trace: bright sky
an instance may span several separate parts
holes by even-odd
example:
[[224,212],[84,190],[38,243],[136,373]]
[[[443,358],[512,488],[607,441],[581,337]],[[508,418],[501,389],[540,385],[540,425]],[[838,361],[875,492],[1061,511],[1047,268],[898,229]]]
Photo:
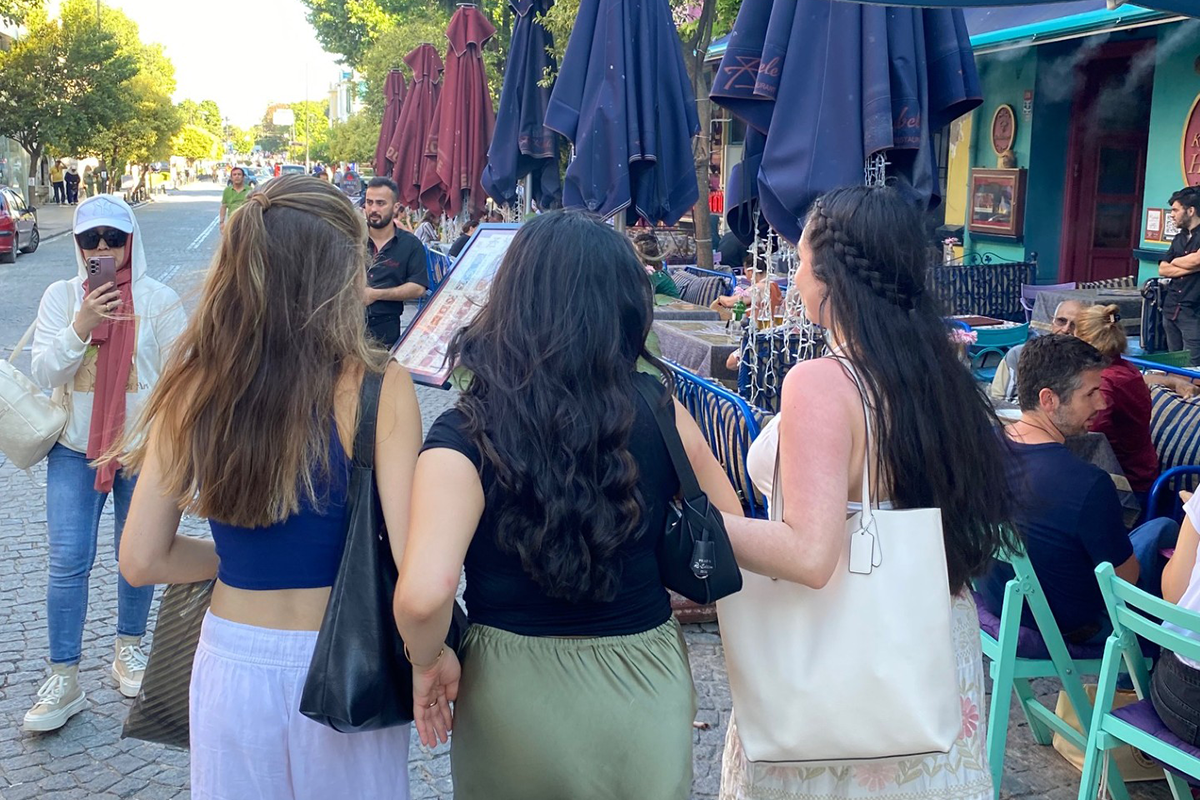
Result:
[[336,62],[336,57],[323,51],[306,19],[306,7],[298,0],[104,0],[105,5],[119,8],[138,24],[142,41],[161,43],[175,66],[177,83],[175,101],[213,99],[236,126],[246,127],[260,121],[268,104],[304,100],[307,92],[310,100],[325,97],[331,85],[337,81],[342,68]]

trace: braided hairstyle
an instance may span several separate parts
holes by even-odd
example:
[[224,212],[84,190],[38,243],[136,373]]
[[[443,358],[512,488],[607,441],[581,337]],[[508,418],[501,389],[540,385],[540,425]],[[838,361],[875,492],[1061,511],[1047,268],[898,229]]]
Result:
[[918,209],[892,187],[858,187],[834,190],[818,199],[809,213],[803,239],[811,250],[811,274],[824,285],[821,316],[843,345],[868,393],[879,483],[898,508],[941,508],[951,592],[957,593],[1001,551],[1012,551],[1017,543],[1011,525],[1013,503],[1007,477],[1008,452],[991,405],[959,360],[934,296],[924,288],[930,255],[923,218]]

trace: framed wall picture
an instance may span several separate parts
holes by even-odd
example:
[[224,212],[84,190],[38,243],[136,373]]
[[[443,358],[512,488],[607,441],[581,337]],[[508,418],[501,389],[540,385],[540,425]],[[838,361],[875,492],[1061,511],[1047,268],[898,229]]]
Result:
[[1150,208],[1146,210],[1146,217],[1144,241],[1151,242],[1159,242],[1163,240],[1164,226],[1165,210],[1160,208]]
[[438,387],[446,386],[452,371],[446,360],[448,347],[455,334],[473,320],[488,299],[493,278],[520,225],[516,224],[481,224],[461,252],[451,269],[396,345],[391,356],[411,374],[415,382]]
[[1019,238],[1023,235],[1026,175],[1026,169],[976,169],[971,172],[970,187],[971,204],[968,228],[971,233],[1002,237]]

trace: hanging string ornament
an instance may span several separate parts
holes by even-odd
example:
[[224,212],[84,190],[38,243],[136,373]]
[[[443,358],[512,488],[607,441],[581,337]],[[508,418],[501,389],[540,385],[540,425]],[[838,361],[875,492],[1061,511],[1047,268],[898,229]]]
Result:
[[880,187],[886,185],[887,175],[887,167],[889,164],[883,152],[877,152],[866,159],[864,166],[864,185],[871,187]]

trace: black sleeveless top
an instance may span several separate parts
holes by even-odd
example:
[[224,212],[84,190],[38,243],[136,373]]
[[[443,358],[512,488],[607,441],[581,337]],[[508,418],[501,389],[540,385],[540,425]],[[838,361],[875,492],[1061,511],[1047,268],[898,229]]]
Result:
[[[589,600],[575,602],[549,597],[523,569],[518,555],[501,551],[496,542],[494,515],[486,506],[465,558],[466,584],[464,599],[470,621],[529,636],[609,636],[641,633],[665,623],[671,615],[669,596],[660,579],[655,551],[664,531],[670,500],[678,493],[679,483],[653,413],[635,389],[630,392],[637,412],[628,447],[638,467],[638,484],[645,506],[642,529],[623,544],[615,556],[620,566],[619,589],[608,603]],[[476,465],[486,496],[494,481],[491,468],[483,465],[480,453],[465,434],[465,418],[458,409],[445,411],[431,427],[421,452],[441,447],[462,453]]]

